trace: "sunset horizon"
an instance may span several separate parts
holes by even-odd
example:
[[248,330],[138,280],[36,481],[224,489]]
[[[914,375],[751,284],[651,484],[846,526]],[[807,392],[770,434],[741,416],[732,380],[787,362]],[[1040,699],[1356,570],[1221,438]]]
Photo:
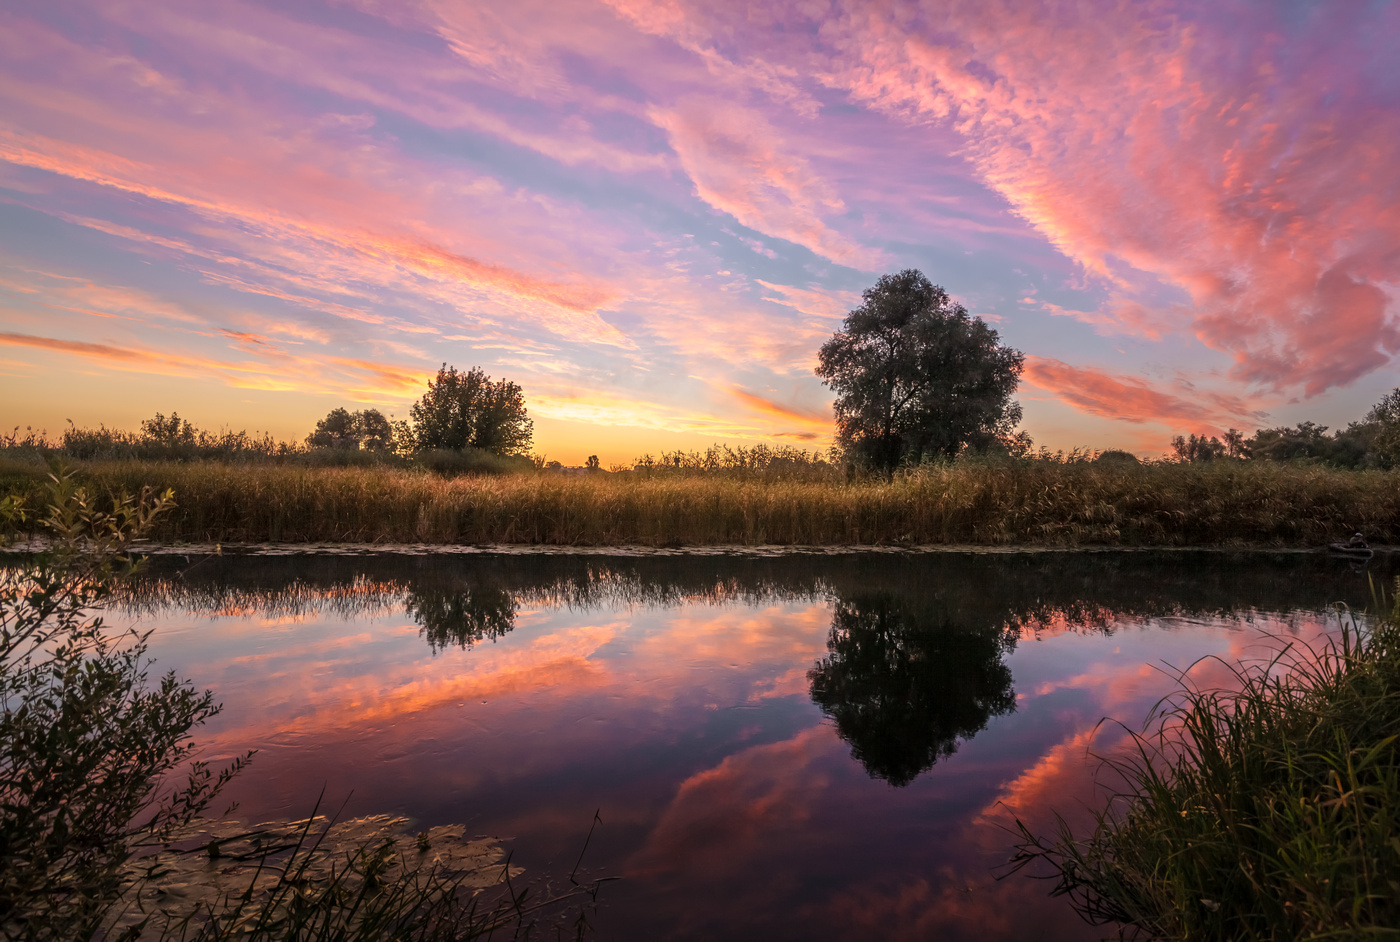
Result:
[[757,6],[633,0],[485,5],[440,2],[228,3],[214,7],[94,0],[0,13],[0,304],[0,425],[61,433],[68,424],[133,430],[154,414],[176,412],[203,429],[246,429],[300,442],[332,408],[375,409],[402,419],[443,363],[519,383],[534,424],[534,453],[568,464],[628,465],[642,453],[768,442],[815,450],[833,441],[832,394],[813,373],[818,350],[883,273],[918,268],[1024,355],[1021,426],[1039,446],[1167,453],[1172,437],[1314,422],[1342,429],[1396,386],[1400,333],[1400,82],[1389,62],[1400,6],[1184,3],[792,3]]

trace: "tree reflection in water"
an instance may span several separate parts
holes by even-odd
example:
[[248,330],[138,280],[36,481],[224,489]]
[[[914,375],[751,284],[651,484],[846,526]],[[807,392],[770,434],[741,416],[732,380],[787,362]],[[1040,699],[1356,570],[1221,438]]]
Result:
[[940,760],[956,752],[959,739],[968,739],[986,727],[989,717],[1007,714],[1016,706],[1011,673],[1003,658],[1011,637],[998,627],[970,628],[954,624],[939,607],[920,606],[891,593],[847,596],[835,601],[827,654],[808,674],[813,701],[836,722],[837,731],[872,777],[882,778],[895,786],[905,786]]
[[484,640],[495,640],[513,629],[517,603],[512,593],[501,586],[493,585],[465,588],[411,585],[406,595],[406,609],[409,616],[420,624],[420,633],[428,642],[434,653],[453,645],[465,648]]

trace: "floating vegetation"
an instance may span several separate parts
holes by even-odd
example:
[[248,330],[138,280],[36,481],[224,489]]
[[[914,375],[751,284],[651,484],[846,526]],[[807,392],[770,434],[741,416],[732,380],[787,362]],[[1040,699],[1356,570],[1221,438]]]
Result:
[[[124,891],[105,930],[113,939],[138,930],[158,938],[304,938],[314,927],[335,937],[368,938],[391,928],[402,937],[460,938],[488,931],[519,915],[519,902],[509,886],[524,870],[509,863],[499,841],[486,837],[468,838],[462,825],[439,826],[415,833],[406,818],[379,815],[332,823],[324,817],[250,825],[230,818],[206,823],[153,853],[131,859],[123,870]],[[447,934],[449,925],[460,935]]]

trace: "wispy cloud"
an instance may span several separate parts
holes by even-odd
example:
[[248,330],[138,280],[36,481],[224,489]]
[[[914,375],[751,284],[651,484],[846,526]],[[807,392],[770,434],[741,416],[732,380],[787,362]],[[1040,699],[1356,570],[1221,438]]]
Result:
[[231,387],[320,393],[335,392],[357,400],[402,399],[423,388],[431,374],[429,370],[414,370],[343,358],[296,356],[274,348],[264,339],[245,334],[232,334],[236,345],[262,359],[232,361],[190,353],[163,351],[34,335],[0,332],[0,345],[28,348],[56,354],[65,354],[118,369],[152,375],[208,379],[213,377]]
[[[353,0],[292,10],[236,0],[206,8],[165,1],[83,0],[83,23],[16,8],[0,13],[0,205],[25,230],[46,216],[47,236],[3,241],[11,265],[61,274],[14,279],[0,329],[146,353],[156,374],[187,355],[254,367],[219,375],[278,388],[407,389],[398,379],[350,367],[410,347],[426,359],[515,369],[562,421],[701,430],[708,435],[821,435],[796,416],[824,394],[810,371],[815,351],[878,271],[919,266],[997,324],[1004,338],[1038,358],[1026,375],[1079,413],[1143,424],[1218,426],[1256,421],[1262,409],[1371,382],[1400,354],[1400,97],[1382,38],[1400,32],[1400,6],[1354,5],[1339,9],[1227,2],[1199,8],[1177,0],[906,4],[636,0],[483,2]],[[41,323],[42,314],[111,320],[115,333],[100,339]],[[296,355],[325,382],[255,366]],[[768,405],[728,394],[728,389],[793,389]],[[185,348],[189,331],[249,336]],[[1130,359],[1116,375],[1097,368],[1118,344]],[[172,326],[171,337],[122,332],[142,323]],[[1137,378],[1149,360],[1180,383]],[[557,378],[587,375],[592,387],[561,390]],[[139,361],[67,350],[93,364]]]
[[795,408],[752,393],[737,387],[730,389],[731,394],[747,408],[761,415],[770,416],[784,421],[819,426],[829,431],[832,425],[832,417],[829,411],[823,411]]
[[696,96],[685,97],[670,107],[654,109],[650,117],[666,131],[682,165],[693,181],[701,199],[751,228],[797,243],[824,257],[859,268],[877,268],[884,255],[839,234],[827,224],[826,217],[840,215],[847,209],[834,187],[818,175],[804,156],[782,147],[782,140],[761,113],[726,100]]
[[1074,367],[1057,360],[1031,356],[1026,359],[1024,378],[1032,384],[1053,393],[1062,400],[1090,414],[1134,423],[1157,422],[1173,427],[1218,432],[1228,427],[1258,425],[1267,415],[1245,399],[1226,393],[1188,388],[1179,383],[1169,391],[1136,377],[1117,375],[1094,368]]
[[1154,339],[1134,295],[1144,285],[1131,269],[1185,292],[1195,309],[1193,332],[1204,343],[1233,357],[1235,378],[1279,393],[1316,395],[1383,367],[1400,349],[1392,298],[1400,235],[1396,182],[1400,157],[1400,117],[1394,85],[1373,81],[1375,31],[1400,27],[1396,8],[1297,11],[1278,5],[1219,6],[1217,16],[1186,19],[1177,4],[1062,4],[1050,15],[1035,5],[946,3],[935,22],[915,25],[908,11],[848,10],[828,32],[843,46],[829,79],[877,108],[956,126],[979,173],[1064,252],[1079,261],[1122,297],[1094,320]]

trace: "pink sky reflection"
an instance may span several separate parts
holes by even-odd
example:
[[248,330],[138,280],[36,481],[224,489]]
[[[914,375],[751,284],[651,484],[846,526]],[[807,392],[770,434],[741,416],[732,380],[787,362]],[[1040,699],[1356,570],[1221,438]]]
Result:
[[[229,792],[250,819],[301,814],[324,785],[335,804],[354,792],[349,814],[403,812],[428,821],[469,818],[475,828],[516,837],[527,868],[568,850],[596,807],[605,823],[597,864],[641,888],[638,898],[619,897],[614,918],[646,921],[657,909],[694,926],[761,925],[765,913],[784,913],[795,925],[824,924],[843,937],[1011,937],[1038,923],[1053,938],[1084,938],[1079,922],[1035,880],[994,881],[990,871],[1009,855],[1009,815],[1048,829],[1057,810],[1078,823],[1104,784],[1088,751],[1109,755],[1125,745],[1121,728],[1098,721],[1107,715],[1134,727],[1174,682],[1152,663],[1198,664],[1191,675],[1205,686],[1230,682],[1221,658],[1258,657],[1292,637],[1313,638],[1325,627],[1313,616],[1192,619],[1108,617],[1109,634],[1059,622],[1026,633],[1008,659],[1019,695],[1015,712],[996,719],[903,789],[871,777],[810,701],[806,670],[825,654],[832,609],[824,600],[781,603],[618,607],[594,611],[528,607],[518,612],[515,629],[494,642],[435,652],[396,609],[345,621],[312,610],[291,618],[260,617],[254,612],[213,617],[171,612],[152,618],[158,664],[214,688],[225,712],[197,737],[209,759],[262,750]],[[782,873],[836,881],[838,891],[818,902]]]

